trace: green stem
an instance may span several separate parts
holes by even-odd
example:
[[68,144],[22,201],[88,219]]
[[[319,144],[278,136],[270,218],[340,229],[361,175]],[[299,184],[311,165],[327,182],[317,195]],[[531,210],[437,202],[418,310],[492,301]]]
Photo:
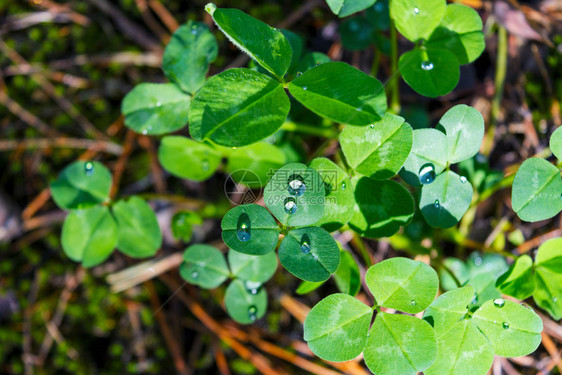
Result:
[[375,45],[375,49],[373,61],[371,69],[371,75],[375,78],[378,73],[379,67],[380,66],[381,54],[378,48]]
[[396,114],[400,113],[399,83],[398,60],[398,53],[397,30],[392,19],[390,24],[391,50],[391,78],[389,84],[389,88],[391,95],[390,111]]
[[482,149],[482,153],[487,156],[491,151],[494,139],[496,126],[501,106],[501,100],[503,96],[504,86],[507,68],[507,56],[508,58],[507,49],[507,31],[502,25],[498,25],[498,39],[497,56],[495,78],[495,94],[492,102],[491,115],[489,127],[484,140],[484,144]]
[[286,121],[281,128],[283,130],[302,133],[307,134],[319,136],[327,138],[337,138],[338,132],[332,128],[323,128],[316,126],[302,124],[298,124],[290,121]]
[[354,234],[353,241],[360,252],[365,262],[367,268],[368,268],[373,265],[370,256],[366,247],[361,237],[355,233]]

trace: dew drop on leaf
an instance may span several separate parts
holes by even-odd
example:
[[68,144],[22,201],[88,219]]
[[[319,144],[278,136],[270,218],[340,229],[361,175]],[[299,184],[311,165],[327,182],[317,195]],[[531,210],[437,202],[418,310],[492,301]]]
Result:
[[480,266],[482,263],[482,259],[481,257],[477,257],[474,259],[474,263],[476,266]]
[[460,176],[460,182],[464,184],[465,183],[467,182],[467,178],[464,176]]
[[509,327],[510,327],[508,322],[504,322],[503,321],[502,326],[505,330],[509,329]]
[[433,63],[429,61],[423,61],[421,64],[421,68],[425,71],[431,71],[434,67]]
[[286,213],[290,214],[294,214],[297,210],[297,205],[295,199],[291,197],[287,197],[284,202],[284,209]]
[[420,183],[424,185],[432,183],[435,180],[436,176],[434,165],[430,163],[429,163],[422,165],[419,171],[418,175]]
[[302,253],[306,254],[310,253],[311,249],[310,242],[310,237],[306,234],[304,234],[301,239],[301,249]]
[[344,180],[341,184],[341,189],[344,190],[346,189],[346,183]]
[[494,299],[493,303],[495,307],[502,308],[505,304],[505,300],[501,298],[496,298],[498,299]]
[[296,76],[297,78],[301,76],[302,75],[302,71],[301,73],[300,71],[296,73]]
[[237,229],[236,234],[238,239],[243,242],[247,242],[251,237],[251,226],[250,219],[247,213],[242,213],[239,217],[237,223]]
[[253,305],[248,308],[248,316],[251,321],[255,321],[257,318],[257,307],[254,305]]
[[261,287],[261,283],[252,281],[246,281],[245,284],[246,289],[250,294],[255,295],[258,293]]
[[202,161],[201,167],[203,171],[208,171],[209,169],[209,161],[205,159],[205,160]]
[[475,293],[474,295],[471,303],[473,304],[477,304],[478,302],[478,297]]
[[374,129],[375,127],[374,123],[373,125],[372,123],[370,126],[371,129]]
[[415,300],[411,300],[410,303],[410,305],[415,306],[416,305],[416,301]]
[[288,193],[294,196],[301,196],[305,193],[306,189],[306,186],[301,176],[297,175],[293,175],[289,178],[288,185]]
[[417,8],[414,8],[413,13],[416,15],[420,13],[420,12],[419,8],[415,7]]
[[303,91],[304,90],[307,90],[307,86],[302,86]]
[[197,271],[193,271],[191,275],[191,276],[193,279],[197,279],[199,277],[199,273]]
[[144,135],[147,135],[148,132],[147,129],[143,129],[141,133]]
[[434,202],[434,206],[435,208],[439,208],[440,207],[440,203],[438,199],[437,198]]
[[552,299],[554,303],[555,301],[555,304],[558,300],[558,298],[557,297],[553,297]]
[[92,162],[86,162],[84,166],[84,172],[86,176],[90,176],[93,174],[94,170],[94,166]]

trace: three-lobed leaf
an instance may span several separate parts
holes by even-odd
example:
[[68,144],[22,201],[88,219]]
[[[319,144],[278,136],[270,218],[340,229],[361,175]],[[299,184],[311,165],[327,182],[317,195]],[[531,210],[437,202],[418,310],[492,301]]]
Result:
[[339,362],[350,360],[360,355],[365,346],[373,311],[370,307],[353,297],[346,294],[332,294],[322,300],[311,309],[304,323],[304,339],[308,344],[309,348],[319,357],[329,361]]
[[193,99],[189,113],[189,128],[191,136],[197,140],[209,139],[221,145],[233,147],[245,146],[263,139],[269,136],[279,129],[284,121],[289,111],[290,103],[281,83],[266,75],[249,69],[241,68],[227,70],[210,78]]
[[190,107],[191,97],[187,94],[183,92],[174,83],[141,83],[133,88],[125,97],[122,102],[121,110],[125,118],[125,125],[131,129],[138,133],[153,135],[157,135],[174,132],[186,126]]
[[321,116],[340,123],[352,125],[364,126],[381,119],[387,108],[387,102],[383,86],[378,80],[343,62],[328,62],[311,68],[289,83],[288,87],[291,94],[308,109]]
[[160,247],[162,243],[162,236],[158,222],[153,210],[143,199],[133,196],[127,201],[123,200],[119,201],[114,205],[112,210],[117,226],[117,248],[122,252],[134,258],[142,258],[154,255]]

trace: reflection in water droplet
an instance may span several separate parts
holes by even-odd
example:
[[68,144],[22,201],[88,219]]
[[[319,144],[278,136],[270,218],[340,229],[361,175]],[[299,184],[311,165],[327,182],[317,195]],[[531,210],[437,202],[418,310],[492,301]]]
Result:
[[495,307],[502,308],[505,304],[505,300],[501,298],[496,298],[498,299],[494,299],[493,303]]
[[84,166],[84,172],[86,176],[90,176],[93,174],[94,170],[94,166],[92,162],[86,162]]
[[209,169],[209,161],[205,159],[205,160],[202,161],[201,167],[203,171],[208,171]]
[[417,8],[414,8],[413,13],[416,15],[418,15],[420,12],[419,8],[415,7]]
[[421,64],[421,68],[426,71],[429,71],[433,69],[434,67],[433,63],[429,61],[423,61]]
[[255,321],[257,318],[257,307],[254,305],[253,305],[248,308],[248,316],[251,321]]
[[297,205],[295,199],[291,197],[287,197],[284,202],[284,209],[286,213],[293,214],[297,211]]
[[510,326],[508,322],[504,322],[503,321],[502,326],[505,330],[509,329]]
[[347,186],[346,187],[346,183],[344,180],[341,184],[341,189],[344,190],[345,190]]
[[481,265],[483,261],[481,257],[476,257],[474,260],[474,264],[477,266],[480,266]]
[[302,71],[301,73],[300,71],[296,73],[296,76],[297,78],[301,76],[302,75]]
[[419,171],[418,175],[420,183],[424,185],[432,183],[435,180],[436,176],[434,165],[430,163],[429,163],[422,165]]
[[311,249],[310,241],[310,237],[306,234],[304,234],[301,239],[301,249],[302,253],[306,254],[310,253]]
[[376,128],[375,127],[375,124],[371,124],[370,127],[372,129]]
[[306,186],[304,182],[302,177],[299,175],[291,175],[288,180],[288,193],[294,196],[301,196],[305,193],[306,189]]
[[464,176],[460,176],[460,182],[464,184],[465,183],[467,182],[467,178]]
[[415,300],[411,300],[410,303],[410,305],[415,306],[416,305],[416,301]]
[[247,213],[242,213],[239,217],[237,223],[237,229],[236,234],[238,239],[243,242],[247,242],[250,239],[251,235],[251,224],[250,219]]
[[245,287],[248,292],[253,295],[256,295],[259,291],[261,287],[262,284],[258,282],[250,281],[246,281],[245,283]]
[[440,207],[440,203],[438,199],[437,198],[434,202],[434,206],[435,208],[439,208]]
[[303,91],[304,90],[307,90],[307,86],[302,86]]
[[193,271],[191,275],[191,276],[193,279],[197,279],[199,277],[199,273],[197,271]]

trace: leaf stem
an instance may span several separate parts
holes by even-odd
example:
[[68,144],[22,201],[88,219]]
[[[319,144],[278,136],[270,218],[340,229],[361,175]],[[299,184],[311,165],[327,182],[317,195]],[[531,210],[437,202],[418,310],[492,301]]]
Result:
[[368,268],[373,265],[371,258],[362,238],[357,234],[353,231],[353,237],[352,241],[358,249],[360,252],[365,262],[367,268]]
[[391,41],[390,39],[391,49],[391,79],[389,83],[389,90],[391,95],[390,110],[395,114],[399,114],[400,112],[399,86],[398,69],[398,52],[397,31],[393,20],[391,18],[390,25],[390,33]]

